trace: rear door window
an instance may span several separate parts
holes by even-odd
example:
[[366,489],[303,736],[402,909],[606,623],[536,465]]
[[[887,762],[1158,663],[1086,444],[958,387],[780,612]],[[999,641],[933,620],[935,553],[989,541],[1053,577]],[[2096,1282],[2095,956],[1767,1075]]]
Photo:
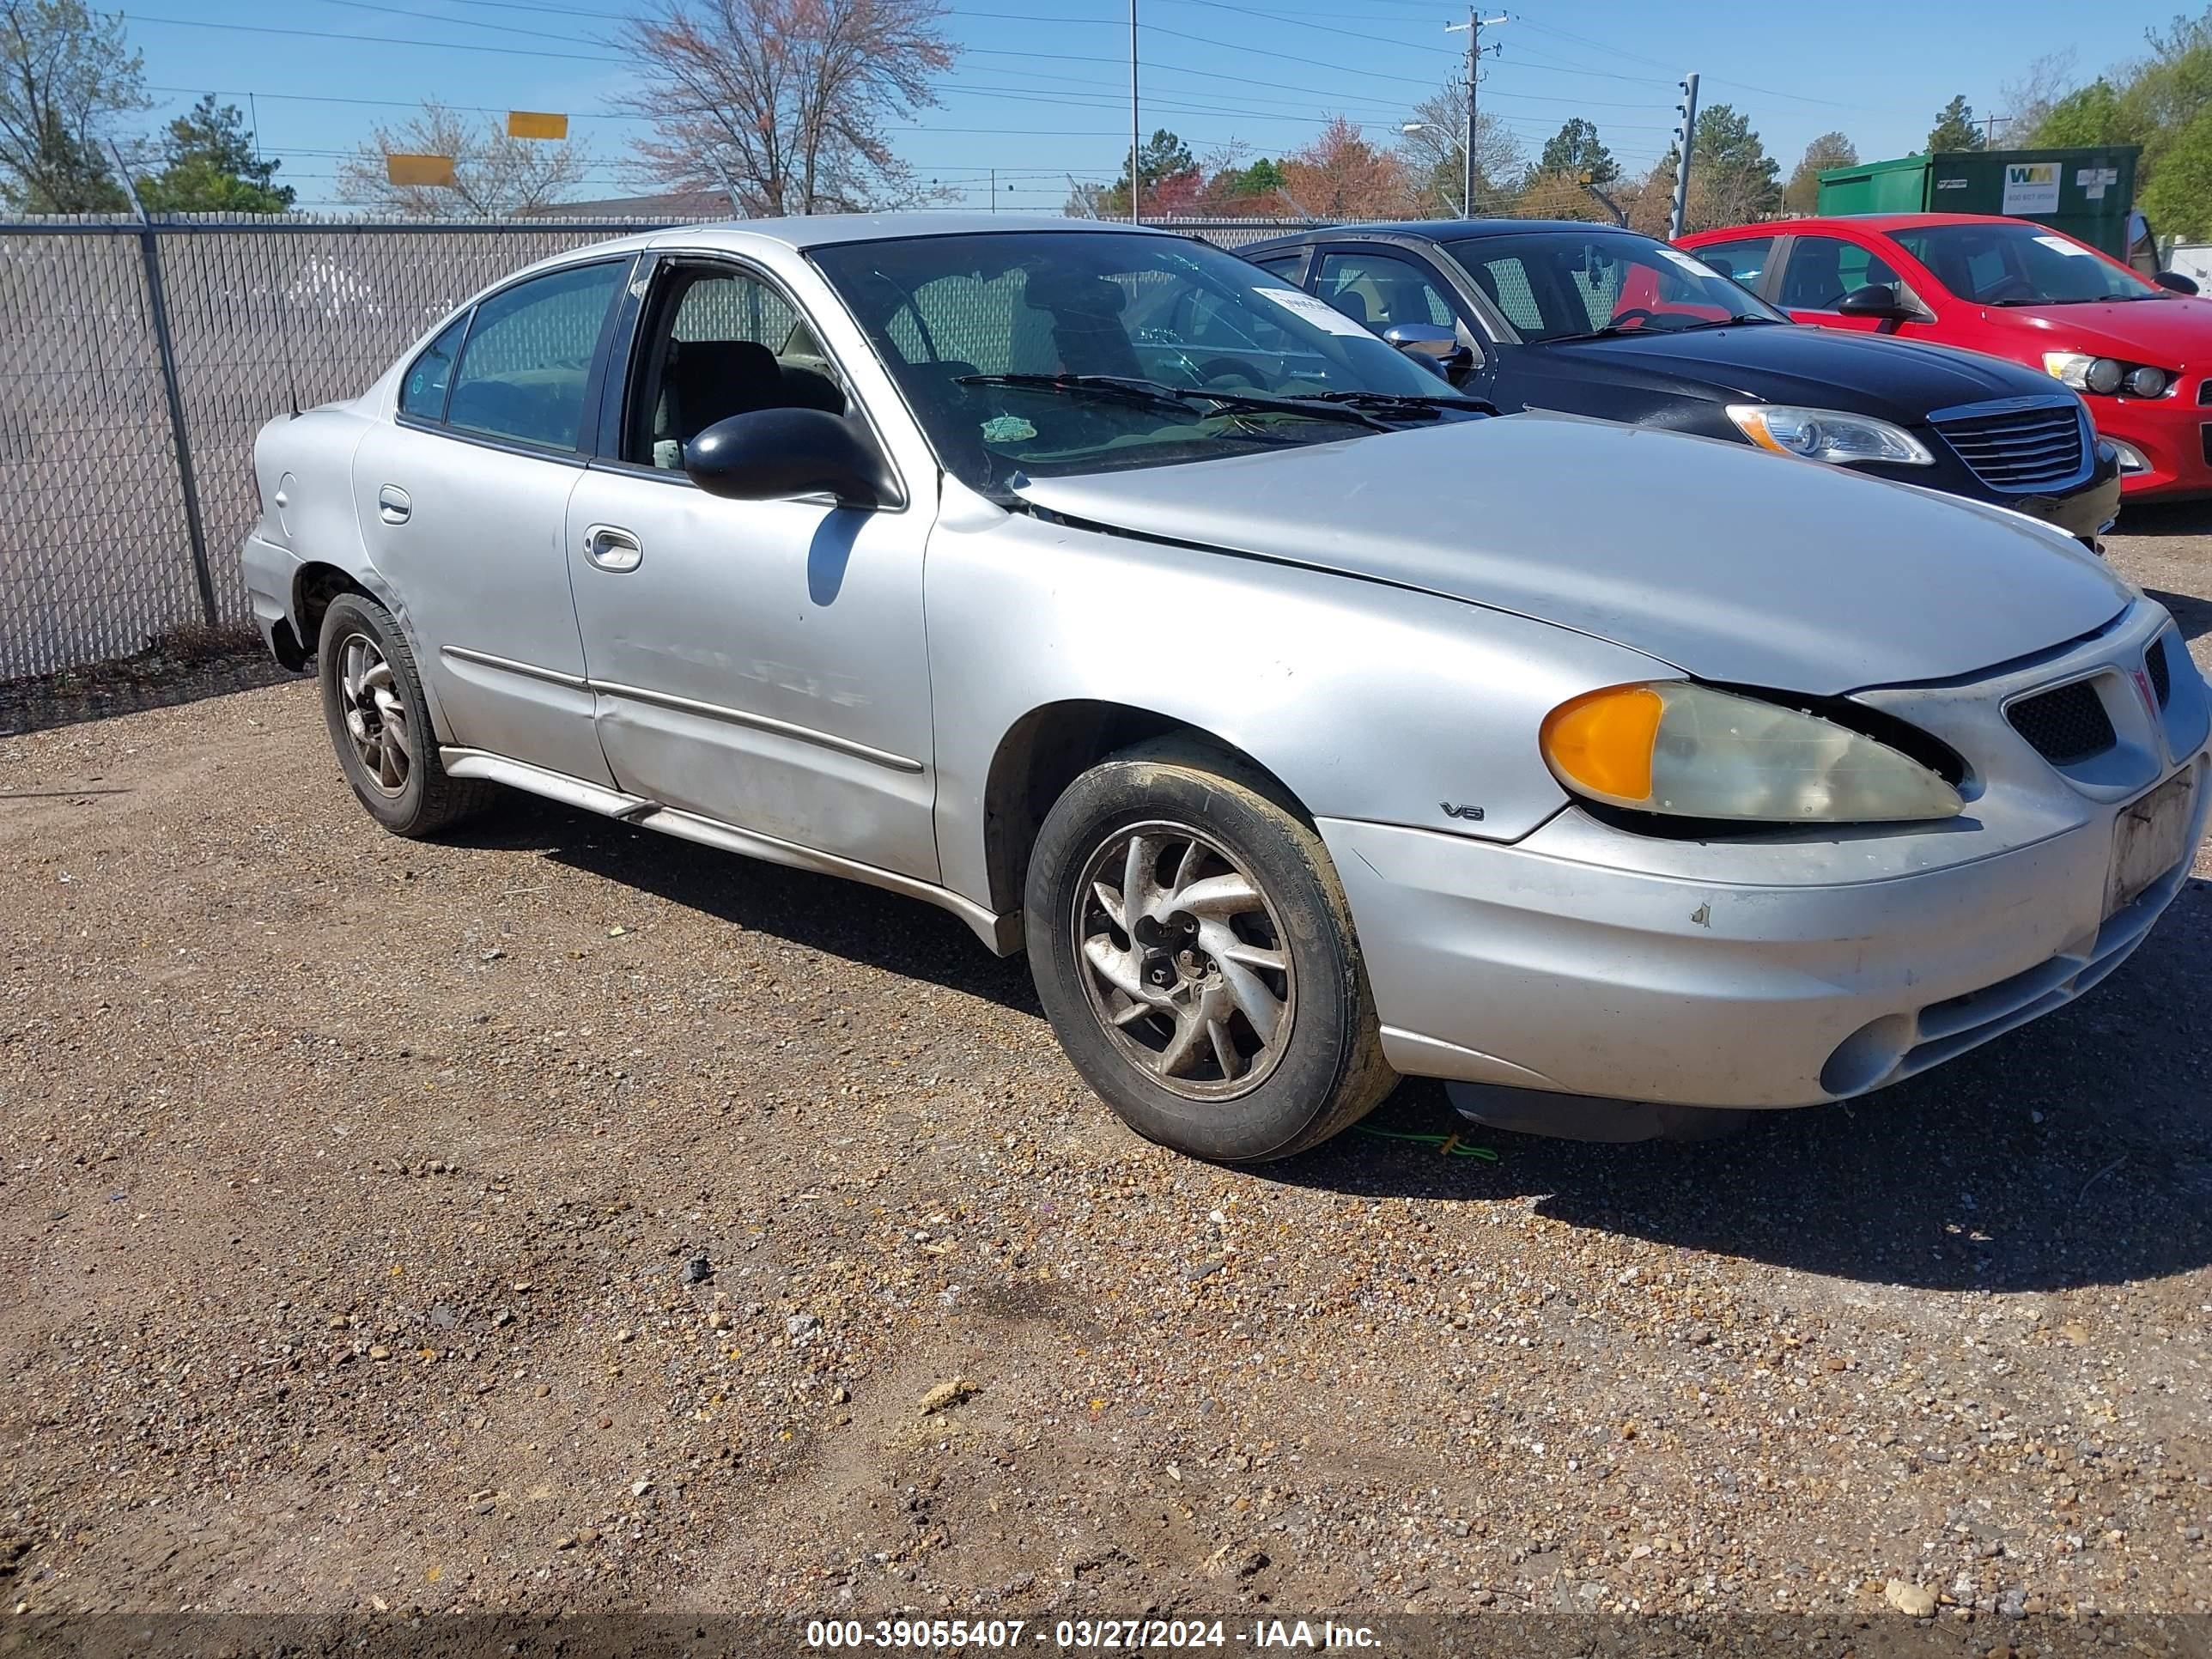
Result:
[[578,445],[591,364],[611,303],[619,289],[629,262],[615,261],[563,269],[517,284],[478,305],[447,399],[446,419],[456,428],[549,448],[573,451]]

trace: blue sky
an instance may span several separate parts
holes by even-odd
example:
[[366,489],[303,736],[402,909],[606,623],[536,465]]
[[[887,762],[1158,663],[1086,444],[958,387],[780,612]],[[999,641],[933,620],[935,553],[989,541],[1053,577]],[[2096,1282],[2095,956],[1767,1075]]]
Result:
[[[2145,27],[2166,21],[2183,1],[1942,0],[1887,24],[1829,6],[1657,6],[1646,0],[1589,0],[1522,9],[1508,1],[1484,11],[1511,21],[1485,35],[1503,51],[1486,62],[1481,96],[1533,153],[1565,118],[1585,115],[1632,173],[1666,149],[1681,71],[1699,70],[1703,102],[1727,101],[1748,114],[1786,173],[1814,135],[1841,128],[1869,160],[1915,149],[1949,96],[1963,92],[1978,112],[2002,112],[1999,88],[2037,57],[2070,49],[2084,77],[2141,52]],[[599,116],[628,82],[620,56],[605,44],[635,0],[147,0],[125,18],[160,103],[149,129],[210,90],[252,112],[264,154],[281,156],[305,207],[330,204],[337,155],[417,100],[567,112],[595,156],[584,195],[626,194],[630,123]],[[1234,143],[1250,154],[1279,155],[1308,143],[1331,114],[1346,113],[1377,141],[1394,141],[1410,106],[1450,76],[1462,38],[1443,31],[1459,11],[1419,0],[1139,0],[1143,128],[1171,127],[1202,156]],[[894,136],[919,174],[958,190],[969,206],[986,205],[995,167],[1001,206],[1056,210],[1070,179],[1109,180],[1119,171],[1128,131],[1127,0],[950,0],[948,30],[965,50],[938,107],[921,112]]]

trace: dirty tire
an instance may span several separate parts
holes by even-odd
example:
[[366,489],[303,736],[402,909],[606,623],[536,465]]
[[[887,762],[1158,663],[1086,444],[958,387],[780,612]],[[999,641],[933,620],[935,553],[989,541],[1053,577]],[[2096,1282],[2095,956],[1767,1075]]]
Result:
[[[497,796],[496,786],[479,780],[454,780],[444,771],[415,660],[403,632],[386,608],[364,595],[345,592],[332,601],[325,616],[319,639],[317,672],[328,733],[347,780],[365,810],[388,831],[409,838],[425,838],[481,810]],[[389,690],[401,703],[412,744],[404,781],[395,789],[377,780],[349,731],[343,683],[349,641],[365,640],[390,669]]]
[[[1121,751],[1077,778],[1048,812],[1032,854],[1024,900],[1029,955],[1040,999],[1065,1050],[1085,1080],[1139,1134],[1195,1157],[1226,1163],[1257,1162],[1298,1154],[1350,1127],[1376,1106],[1398,1080],[1382,1054],[1378,1024],[1344,892],[1322,842],[1276,782],[1237,757],[1188,738],[1163,738]],[[1141,825],[1182,825],[1209,841],[1259,889],[1287,953],[1293,988],[1267,1070],[1234,1097],[1195,1100],[1157,1079],[1111,1033],[1079,942],[1098,856]]]

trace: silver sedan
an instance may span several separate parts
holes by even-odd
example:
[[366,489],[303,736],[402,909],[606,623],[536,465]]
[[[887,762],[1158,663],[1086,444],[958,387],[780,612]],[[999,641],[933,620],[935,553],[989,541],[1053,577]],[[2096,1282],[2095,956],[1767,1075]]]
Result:
[[2206,822],[2208,692],[2166,612],[2060,534],[2017,514],[1691,437],[1535,414],[1500,419],[1319,301],[1226,255],[1170,234],[1058,220],[929,216],[808,219],[672,230],[601,245],[523,270],[462,306],[358,398],[265,427],[256,447],[263,514],[242,555],[258,617],[280,659],[317,666],[337,757],[367,811],[398,835],[435,834],[504,786],[738,853],[873,883],[951,909],[997,951],[1029,951],[1043,1007],[1086,1081],[1141,1133],[1212,1159],[1266,1159],[1307,1148],[1358,1119],[1405,1073],[1441,1077],[1518,1103],[1516,1121],[1569,1126],[1599,1100],[1692,1109],[1801,1106],[1859,1094],[1919,1072],[2063,1004],[2113,971],[2174,896]]

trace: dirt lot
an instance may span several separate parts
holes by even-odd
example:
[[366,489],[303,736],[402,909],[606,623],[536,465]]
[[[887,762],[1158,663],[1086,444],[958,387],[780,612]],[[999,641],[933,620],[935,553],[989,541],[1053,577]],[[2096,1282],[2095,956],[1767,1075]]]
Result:
[[[1929,1591],[1997,1640],[2071,1613],[2212,1607],[2206,1312],[2212,1310],[2212,888],[2197,881],[2129,967],[2093,998],[1916,1084],[1851,1107],[1773,1116],[1730,1143],[1606,1148],[1487,1136],[1500,1161],[1442,1158],[1421,1142],[1352,1135],[1287,1167],[1237,1174],[1176,1158],[1121,1132],[1061,1062],[1019,963],[994,961],[948,916],[520,799],[444,845],[384,837],[345,793],[302,682],[0,739],[0,883],[10,965],[0,1039],[0,1607],[401,1612],[464,1608],[974,1612],[1538,1608],[1894,1616],[1884,1597]],[[2166,599],[2212,663],[2212,535],[2168,514],[2114,542],[2117,562]],[[1405,1133],[1453,1127],[1439,1090],[1409,1084],[1375,1122]]]

